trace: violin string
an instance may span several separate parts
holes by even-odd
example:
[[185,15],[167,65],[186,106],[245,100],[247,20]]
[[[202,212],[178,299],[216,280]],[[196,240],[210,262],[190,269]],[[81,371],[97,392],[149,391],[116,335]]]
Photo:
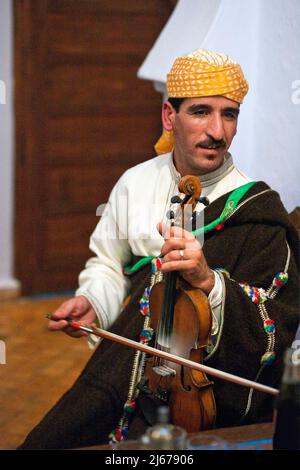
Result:
[[[158,335],[158,343],[159,347],[165,351],[169,351],[171,346],[170,342],[172,334],[173,326],[174,308],[175,304],[176,286],[176,272],[165,273],[165,285],[164,296],[162,306],[162,310],[161,314],[159,318]],[[171,220],[171,227],[174,227],[174,217]],[[160,358],[159,363],[161,364],[165,362]]]
[[[157,327],[157,334],[155,338],[155,347],[169,353],[171,346],[171,342],[173,327],[176,292],[176,286],[177,272],[170,272],[165,274],[165,284],[164,297]],[[170,221],[170,227],[177,225],[184,228],[185,220],[189,221],[192,217],[193,210],[195,209],[196,205],[195,201],[190,204],[191,195],[185,193],[184,199],[181,199],[182,202],[175,211],[171,210],[168,212],[173,214],[173,216],[168,217]],[[162,364],[167,361],[161,358],[156,358],[155,363]]]

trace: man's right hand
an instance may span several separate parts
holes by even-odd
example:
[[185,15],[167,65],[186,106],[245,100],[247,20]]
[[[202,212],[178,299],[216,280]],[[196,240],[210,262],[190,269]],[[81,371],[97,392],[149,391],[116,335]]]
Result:
[[88,334],[82,331],[76,330],[68,325],[68,322],[63,319],[67,317],[73,319],[77,322],[86,325],[91,325],[95,326],[95,321],[97,317],[96,313],[92,306],[86,297],[82,296],[78,296],[70,299],[64,302],[51,316],[52,320],[49,320],[48,327],[51,331],[57,331],[62,330],[67,334],[73,337],[78,337],[85,336]]

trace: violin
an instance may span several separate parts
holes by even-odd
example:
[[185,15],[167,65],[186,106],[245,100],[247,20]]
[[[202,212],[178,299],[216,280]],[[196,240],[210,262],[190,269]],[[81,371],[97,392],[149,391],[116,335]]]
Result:
[[[198,363],[202,363],[209,341],[212,323],[212,317],[209,303],[206,295],[198,288],[192,287],[174,272],[165,273],[164,280],[155,284],[151,289],[149,302],[150,308],[150,326],[155,330],[155,349],[171,353]],[[200,430],[210,429],[214,426],[216,417],[216,406],[213,391],[213,382],[209,380],[204,372],[194,369],[190,369],[157,356],[153,356],[146,361],[144,377],[144,391],[146,386],[153,399],[168,405],[170,409],[171,422],[184,428],[189,432],[196,432]],[[200,198],[201,186],[198,176],[185,176],[180,180],[178,190],[185,195],[182,201],[178,195],[170,201],[181,203],[176,215],[172,212],[168,214],[173,226],[177,219],[181,218],[182,229],[189,219],[195,220],[195,207]]]

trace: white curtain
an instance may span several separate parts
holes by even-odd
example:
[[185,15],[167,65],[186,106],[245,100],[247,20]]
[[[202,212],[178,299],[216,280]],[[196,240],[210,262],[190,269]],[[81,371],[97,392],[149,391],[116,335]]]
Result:
[[227,53],[240,63],[250,84],[250,90],[241,109],[238,131],[231,148],[236,164],[240,169],[256,180],[263,180],[280,193],[287,210],[291,211],[295,206],[300,206],[300,157],[299,153],[300,109],[300,0],[253,0],[249,1],[237,0],[179,0],[173,13],[138,72],[138,77],[153,81],[156,89],[164,91],[166,75],[175,58],[200,47]]

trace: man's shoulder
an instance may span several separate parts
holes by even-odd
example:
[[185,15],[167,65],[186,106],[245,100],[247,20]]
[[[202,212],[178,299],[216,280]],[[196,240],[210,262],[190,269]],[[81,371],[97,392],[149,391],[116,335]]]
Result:
[[274,224],[279,223],[283,225],[287,225],[287,212],[283,204],[277,191],[273,190],[265,181],[252,181],[237,187],[235,190],[227,192],[214,201],[206,211],[206,213],[213,212],[213,214],[220,214],[225,205],[229,201],[236,201],[237,207],[234,212],[234,220],[239,223],[269,223]]
[[157,156],[138,164],[130,168],[124,172],[121,178],[123,185],[134,180],[139,179],[144,180],[144,178],[149,179],[154,178],[161,173],[164,168],[169,169],[171,160],[171,153],[161,155]]
[[112,195],[114,194],[118,195],[130,192],[132,193],[135,188],[140,190],[142,187],[144,191],[156,185],[159,179],[163,179],[166,183],[171,177],[171,164],[172,154],[168,153],[150,159],[136,165],[126,170],[119,179],[112,190]]
[[162,168],[164,166],[168,166],[170,163],[172,153],[167,153],[162,155],[156,156],[140,163],[128,169],[125,173],[125,174],[129,174],[129,175],[134,173],[139,172],[153,168],[153,170],[157,168],[158,169]]
[[254,221],[257,222],[269,224],[278,224],[286,226],[289,225],[288,214],[277,191],[271,188],[268,184],[263,181],[256,181],[246,193],[241,200],[241,206],[242,210],[240,213],[242,219],[245,216]]

